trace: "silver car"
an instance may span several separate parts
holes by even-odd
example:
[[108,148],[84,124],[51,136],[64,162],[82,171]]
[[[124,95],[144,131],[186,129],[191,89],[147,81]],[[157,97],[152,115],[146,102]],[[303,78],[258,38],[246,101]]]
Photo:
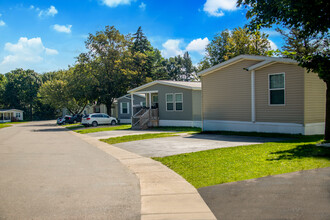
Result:
[[87,126],[91,126],[96,127],[99,125],[109,124],[113,125],[117,124],[117,119],[106,114],[102,113],[92,113],[94,114],[85,115],[82,119],[82,120],[81,124],[87,127]]

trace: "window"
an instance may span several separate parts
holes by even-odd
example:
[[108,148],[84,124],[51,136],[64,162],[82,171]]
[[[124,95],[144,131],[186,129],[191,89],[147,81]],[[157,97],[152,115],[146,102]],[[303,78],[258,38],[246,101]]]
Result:
[[100,106],[95,106],[94,109],[94,113],[100,113]]
[[272,105],[284,105],[285,103],[285,74],[283,73],[279,73],[281,74],[270,74],[269,77],[269,104]]
[[174,109],[174,103],[173,94],[166,94],[166,110],[169,111],[173,111]]
[[16,113],[16,118],[20,118],[20,113]]
[[153,95],[152,98],[152,102],[155,103],[153,104],[158,103],[158,95]]
[[145,107],[146,107],[146,102],[144,101],[142,102],[140,102],[140,106]]
[[183,109],[183,96],[182,98],[183,94],[182,93],[179,93],[175,94],[175,107],[176,111],[182,111]]
[[129,106],[128,102],[122,102],[121,105],[121,113],[124,114],[129,114]]
[[183,94],[181,93],[174,93],[176,94],[168,93],[170,94],[166,94],[166,110],[169,111],[183,111]]

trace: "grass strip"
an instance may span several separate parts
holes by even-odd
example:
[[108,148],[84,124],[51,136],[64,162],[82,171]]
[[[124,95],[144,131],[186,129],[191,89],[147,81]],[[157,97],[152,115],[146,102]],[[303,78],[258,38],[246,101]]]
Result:
[[5,124],[0,124],[0,129],[3,128],[12,126],[9,124],[7,124],[3,123]]
[[330,148],[324,147],[317,147],[316,144],[322,141],[323,136],[312,136],[291,140],[293,139],[280,142],[273,142],[261,144],[217,149],[177,155],[160,158],[158,157],[152,159],[159,161],[173,170],[185,178],[190,183],[197,188],[219,184],[257,178],[266,176],[319,168],[330,167]]
[[111,127],[101,127],[91,128],[87,129],[75,130],[75,132],[82,134],[92,133],[104,131],[108,131],[121,130],[126,130],[131,129],[131,125],[129,123],[129,125],[109,126]]
[[114,137],[106,139],[101,139],[101,141],[102,141],[109,144],[115,144],[119,143],[135,141],[148,139],[161,138],[167,137],[178,136],[177,133],[156,133],[152,134],[148,133],[150,134],[131,135],[122,136],[118,137]]

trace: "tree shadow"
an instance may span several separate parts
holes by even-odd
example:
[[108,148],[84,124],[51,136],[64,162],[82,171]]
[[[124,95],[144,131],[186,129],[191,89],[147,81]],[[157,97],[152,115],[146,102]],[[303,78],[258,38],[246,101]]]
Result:
[[328,147],[317,146],[312,144],[308,144],[310,145],[299,145],[292,149],[288,150],[273,152],[270,154],[277,155],[277,158],[267,159],[268,161],[285,160],[289,160],[313,157],[316,158],[325,158],[329,160],[330,160],[330,148]]

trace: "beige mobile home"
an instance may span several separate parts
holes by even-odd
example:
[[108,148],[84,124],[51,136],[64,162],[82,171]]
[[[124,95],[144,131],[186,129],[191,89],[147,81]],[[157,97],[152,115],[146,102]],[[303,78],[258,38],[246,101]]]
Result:
[[318,78],[317,74],[313,73],[309,73],[304,69],[298,66],[296,61],[290,59],[247,55],[241,55],[205,70],[199,73],[202,83],[202,125],[204,131],[217,130],[263,132],[292,133],[303,134],[307,135],[324,133],[325,111],[325,101],[326,87],[324,82]]
[[[175,81],[159,80],[141,86],[128,91],[131,95],[131,102],[134,102],[134,94],[143,94],[146,98],[146,106],[136,113],[132,118],[132,126],[135,128],[144,128],[148,126],[178,126],[201,127],[201,82],[189,82]],[[131,112],[136,112],[132,108]]]

